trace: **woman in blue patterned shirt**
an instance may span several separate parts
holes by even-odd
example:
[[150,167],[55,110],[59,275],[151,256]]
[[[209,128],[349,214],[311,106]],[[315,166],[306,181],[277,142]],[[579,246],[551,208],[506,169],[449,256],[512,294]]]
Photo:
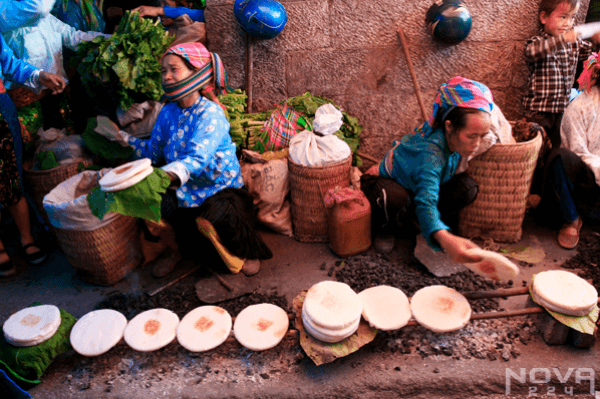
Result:
[[[242,188],[243,184],[240,165],[236,156],[236,147],[229,134],[230,126],[222,106],[215,95],[215,91],[226,87],[226,75],[218,55],[210,52],[200,43],[185,43],[170,48],[163,57],[162,83],[168,102],[161,110],[149,140],[141,140],[121,131],[115,139],[133,147],[136,158],[150,158],[154,164],[165,164],[162,168],[171,177],[172,187],[163,198],[161,210],[163,216],[174,228],[179,249],[182,256],[210,263],[221,263],[214,247],[199,231],[195,222],[197,217],[203,217],[213,224],[223,244],[233,255],[246,260],[242,269],[246,275],[258,273],[260,266],[259,260],[272,258],[272,253],[254,229],[255,216],[252,197]],[[171,271],[179,259],[176,255],[168,262],[161,262],[152,270],[155,276],[162,277]]]

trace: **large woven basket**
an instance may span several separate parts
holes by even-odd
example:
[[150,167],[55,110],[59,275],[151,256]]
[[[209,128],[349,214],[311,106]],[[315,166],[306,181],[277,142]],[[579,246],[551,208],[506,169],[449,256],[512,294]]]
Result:
[[59,184],[78,173],[78,169],[80,162],[85,167],[89,166],[93,163],[88,159],[78,159],[73,162],[50,169],[46,170],[31,170],[32,161],[25,162],[23,170],[24,185],[30,190],[35,203],[46,221],[49,224],[46,213],[43,206],[43,197]]
[[121,280],[143,261],[140,240],[140,230],[137,218],[121,215],[108,224],[92,231],[67,230],[53,227],[59,245],[79,277],[83,280],[94,284],[105,285],[112,285]]
[[537,136],[531,140],[512,144],[495,144],[486,152],[472,159],[469,163],[467,171],[468,175],[478,183],[479,189],[476,200],[461,211],[458,229],[459,234],[465,237],[472,238],[492,239],[501,242],[515,242],[521,239],[522,233],[522,224],[526,209],[526,204],[538,156],[542,143],[542,135],[538,132]]
[[351,156],[343,161],[326,167],[308,167],[296,164],[288,157],[288,164],[291,194],[291,204],[294,238],[301,242],[328,242],[327,212],[323,200],[323,196],[329,189],[337,186],[348,187],[352,160]]

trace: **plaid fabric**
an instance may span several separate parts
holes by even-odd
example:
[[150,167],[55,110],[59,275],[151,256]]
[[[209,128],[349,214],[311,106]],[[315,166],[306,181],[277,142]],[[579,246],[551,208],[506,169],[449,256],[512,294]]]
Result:
[[268,135],[268,142],[266,143],[265,150],[272,151],[288,148],[291,139],[296,133],[305,130],[308,124],[303,116],[285,103],[278,106],[272,113],[269,119],[265,122],[264,129]]
[[164,93],[170,101],[176,101],[184,97],[188,94],[195,90],[200,90],[203,95],[220,106],[227,113],[226,108],[218,99],[216,95],[225,94],[231,91],[227,83],[227,75],[221,59],[216,53],[210,53],[203,44],[196,42],[192,43],[185,43],[173,46],[166,51],[162,58],[169,54],[175,54],[187,60],[195,67],[199,69],[195,74],[181,82],[177,82],[170,85],[163,85]]
[[[83,16],[86,20],[90,31],[100,31],[101,20],[99,20],[99,16],[95,10],[95,6],[98,7],[97,10],[101,16],[101,12],[103,4],[103,0],[98,1],[90,0],[72,0],[80,6]],[[62,0],[62,11],[66,14],[70,0]]]
[[589,42],[578,40],[574,43],[566,43],[563,36],[551,36],[544,32],[540,35],[527,41],[525,53],[526,59],[530,73],[527,92],[523,99],[523,106],[526,111],[533,111],[557,113],[563,112],[569,102],[570,96],[570,91],[573,86],[577,64],[578,60],[584,60],[592,53],[593,45]]
[[431,132],[433,123],[440,112],[445,116],[451,110],[456,106],[477,109],[490,113],[493,106],[493,98],[490,89],[482,83],[464,78],[464,77],[457,76],[450,79],[448,82],[441,85],[436,94],[434,101],[432,113],[429,119],[414,130],[415,133],[423,136]]
[[578,80],[579,88],[584,90],[587,94],[596,83],[600,66],[598,63],[598,53],[593,52],[589,57],[584,63],[582,72]]

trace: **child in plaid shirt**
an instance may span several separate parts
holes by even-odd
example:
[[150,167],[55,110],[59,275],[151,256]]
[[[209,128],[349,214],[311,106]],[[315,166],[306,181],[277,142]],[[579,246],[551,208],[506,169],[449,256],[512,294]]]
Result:
[[[560,147],[560,128],[563,112],[570,100],[570,94],[578,61],[587,59],[594,49],[592,43],[581,40],[576,32],[572,29],[575,17],[580,5],[579,0],[541,0],[539,11],[539,18],[543,28],[541,34],[530,39],[527,43],[525,53],[530,74],[527,90],[523,103],[527,119],[540,125],[545,129],[554,148]],[[600,43],[600,34],[596,34],[592,39],[595,43]]]

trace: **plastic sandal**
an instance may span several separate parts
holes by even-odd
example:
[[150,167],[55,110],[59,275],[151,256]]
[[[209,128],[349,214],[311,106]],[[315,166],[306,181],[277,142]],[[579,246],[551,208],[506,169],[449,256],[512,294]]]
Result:
[[579,241],[579,236],[580,230],[582,226],[582,222],[581,218],[578,218],[575,224],[570,224],[560,229],[558,235],[557,239],[559,244],[562,248],[570,250],[576,248]]

